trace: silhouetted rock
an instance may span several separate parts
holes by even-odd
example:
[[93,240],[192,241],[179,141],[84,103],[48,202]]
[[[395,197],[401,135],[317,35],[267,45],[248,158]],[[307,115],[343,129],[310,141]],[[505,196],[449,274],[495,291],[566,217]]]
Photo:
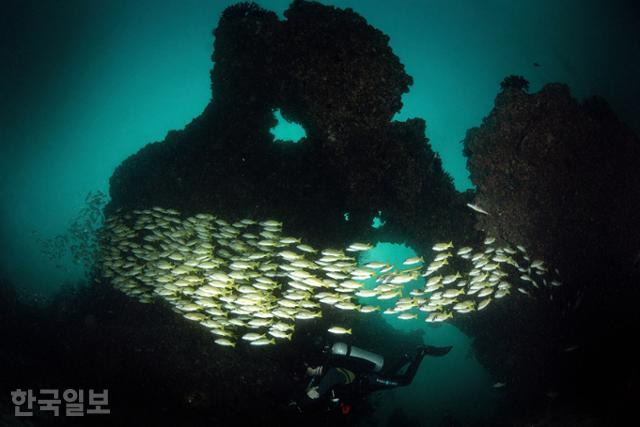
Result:
[[[561,389],[560,394],[571,399],[580,398],[584,407],[601,402],[601,390],[616,390],[614,407],[620,409],[628,397],[624,371],[633,364],[631,356],[602,344],[624,341],[638,333],[638,316],[634,315],[639,294],[640,270],[636,260],[640,250],[640,143],[635,135],[617,119],[601,98],[591,98],[581,102],[571,97],[567,85],[549,83],[536,93],[528,94],[517,88],[507,88],[497,95],[494,108],[481,125],[468,131],[464,148],[472,181],[477,187],[475,202],[491,213],[479,217],[476,227],[504,242],[524,245],[532,259],[544,259],[550,268],[558,268],[564,285],[553,292],[554,300],[546,292],[536,299],[521,296],[492,310],[480,313],[471,320],[462,319],[458,324],[474,337],[479,358],[495,375],[508,383],[511,408],[534,407],[537,400],[544,409],[547,391]],[[596,366],[608,366],[610,370],[601,373]]]
[[[546,405],[545,388],[557,386],[562,396],[569,387],[586,386],[589,381],[620,392],[622,373],[582,376],[598,357],[621,372],[629,363],[627,355],[613,357],[598,343],[613,337],[603,318],[619,327],[618,339],[635,327],[626,313],[636,307],[634,280],[638,279],[640,240],[637,215],[640,208],[638,140],[598,98],[578,103],[564,85],[547,85],[539,93],[527,94],[528,82],[517,75],[505,79],[493,110],[480,127],[469,130],[465,142],[468,167],[478,192],[457,193],[425,136],[425,120],[391,121],[412,81],[390,48],[388,38],[353,11],[304,1],[294,1],[281,22],[274,13],[244,2],[226,9],[215,31],[212,78],[212,102],[183,130],[169,132],[164,141],[150,144],[123,162],[112,175],[107,216],[115,211],[158,206],[177,209],[186,214],[207,211],[228,219],[272,218],[284,221],[284,231],[319,247],[342,247],[356,239],[401,241],[426,254],[436,240],[453,240],[460,244],[477,243],[483,233],[527,247],[532,256],[560,269],[564,283],[554,301],[515,298],[469,317],[454,318],[454,322],[475,338],[480,361],[508,383],[510,409],[526,406],[535,413]],[[264,367],[264,361],[244,356],[242,365],[208,343],[188,349],[190,355],[207,348],[203,366],[215,359],[215,375],[196,370],[198,378],[216,378],[220,385],[212,395],[197,380],[185,395],[187,404],[207,408],[213,395],[229,420],[237,416],[256,422],[259,411],[247,401],[275,404],[292,384],[287,378],[311,351],[326,321],[350,319],[355,331],[362,326],[359,340],[375,351],[400,348],[418,337],[393,335],[378,316],[366,326],[348,314],[327,310],[324,320],[299,331],[289,352],[266,353],[275,367]],[[305,127],[308,136],[296,144],[276,144],[269,130],[275,125],[274,109]],[[562,348],[574,342],[582,343],[584,368],[570,370]],[[473,201],[492,213],[480,217],[463,205]],[[385,226],[374,231],[369,225],[380,210]],[[169,348],[159,348],[170,362],[178,355]],[[229,377],[228,370],[237,368],[237,376]],[[596,394],[589,394],[585,401],[596,401]],[[279,409],[269,414],[276,420]],[[180,372],[192,379],[186,368]]]
[[[184,212],[212,212],[226,218],[277,218],[284,221],[286,232],[300,235],[316,245],[344,245],[357,236],[371,236],[371,221],[380,210],[385,223],[384,237],[412,243],[418,250],[436,240],[473,227],[472,217],[455,191],[450,176],[443,171],[440,159],[431,149],[425,136],[425,122],[421,118],[392,123],[391,118],[402,108],[401,96],[413,81],[390,48],[387,37],[350,9],[343,10],[313,2],[295,1],[285,13],[287,21],[279,21],[274,13],[246,3],[230,7],[223,14],[215,31],[214,68],[211,74],[213,99],[202,114],[183,130],[170,132],[163,142],[150,144],[123,162],[111,178],[110,189],[112,200],[108,210],[142,208],[157,205],[177,208]],[[275,144],[270,129],[275,123],[273,109],[281,109],[283,117],[301,123],[308,136],[297,144]],[[344,220],[344,213],[349,212],[349,223]]]
[[[295,1],[285,13],[286,21],[279,21],[275,14],[248,2],[226,8],[215,31],[211,103],[183,130],[169,132],[164,141],[148,145],[119,165],[110,180],[111,201],[105,213],[158,206],[177,209],[185,214],[208,212],[231,220],[275,218],[284,222],[284,232],[321,247],[344,247],[357,237],[369,240],[388,239],[412,244],[418,251],[427,250],[435,240],[456,235],[460,240],[472,238],[464,230],[472,230],[473,216],[463,205],[469,199],[456,193],[451,180],[427,142],[424,120],[390,121],[402,106],[401,97],[413,81],[389,46],[389,38],[371,26],[355,12],[305,1]],[[140,367],[158,366],[148,376],[171,383],[171,414],[186,408],[210,421],[282,424],[287,402],[301,385],[293,380],[303,362],[318,359],[318,341],[330,324],[350,324],[358,345],[387,356],[413,348],[423,340],[418,334],[402,334],[389,328],[378,313],[365,318],[327,307],[322,319],[299,326],[291,344],[258,352],[237,348],[233,351],[215,346],[211,335],[168,311],[167,307],[140,308],[146,314],[126,313],[127,318],[141,318],[141,324],[125,326],[137,348],[122,349],[145,361]],[[296,144],[275,143],[269,129],[275,125],[274,110],[305,127],[308,136]],[[380,210],[386,226],[376,232],[370,225]],[[306,416],[305,425],[326,422],[324,414],[318,418]],[[122,353],[108,359],[124,361],[127,357]],[[360,418],[358,404],[350,416]],[[92,312],[92,323],[101,321]],[[86,314],[79,321],[86,324]]]
[[527,92],[529,88],[529,83],[524,77],[516,75],[511,75],[504,78],[500,85],[502,90],[518,90],[522,91]]
[[477,202],[491,212],[491,216],[481,216],[477,227],[506,241],[524,245],[532,255],[546,260],[561,270],[564,277],[571,278],[582,273],[585,267],[602,270],[602,264],[582,265],[584,259],[597,259],[603,262],[629,266],[638,254],[640,246],[640,228],[637,220],[640,209],[640,142],[626,126],[619,122],[601,98],[591,98],[581,103],[571,97],[567,85],[549,84],[537,93],[530,95],[517,90],[507,90],[498,95],[494,109],[480,127],[469,130],[464,144],[472,180],[478,187]]

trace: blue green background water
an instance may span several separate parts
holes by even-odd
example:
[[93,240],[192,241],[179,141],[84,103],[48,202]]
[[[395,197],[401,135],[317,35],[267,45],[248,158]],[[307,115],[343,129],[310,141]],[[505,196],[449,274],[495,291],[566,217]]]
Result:
[[[454,326],[446,323],[426,323],[423,316],[410,320],[401,320],[392,315],[383,315],[388,323],[399,330],[409,332],[420,328],[425,332],[424,339],[426,344],[440,346],[452,345],[454,349],[445,357],[426,357],[412,383],[408,386],[395,389],[391,391],[380,391],[375,397],[380,405],[376,414],[379,420],[387,420],[395,408],[401,408],[409,419],[418,420],[424,425],[434,425],[441,422],[444,414],[450,413],[460,422],[471,424],[491,416],[502,396],[502,390],[491,387],[497,380],[492,378],[475,358],[471,346],[471,339]],[[398,269],[404,269],[403,261],[417,254],[402,244],[380,243],[377,247],[361,256],[360,264],[374,260],[396,264]],[[424,287],[424,278],[405,284],[403,296],[407,298],[412,288]],[[394,305],[394,301],[381,301],[381,311]],[[371,288],[376,286],[375,280],[371,279],[365,286]],[[362,298],[361,304],[371,304],[371,299]]]
[[[211,97],[209,75],[213,37],[211,33],[223,9],[234,2],[194,0],[177,1],[72,1],[64,2],[28,1],[10,3],[15,13],[0,17],[2,60],[0,67],[0,142],[0,271],[27,292],[52,293],[65,283],[81,278],[83,271],[68,258],[59,269],[40,252],[36,237],[47,238],[64,232],[72,216],[83,206],[85,194],[93,190],[108,191],[108,180],[117,165],[149,142],[162,140],[169,129],[181,129],[204,109]],[[398,2],[378,1],[325,1],[321,3],[353,8],[377,28],[389,35],[391,46],[415,81],[409,93],[403,97],[404,107],[395,119],[422,117],[427,121],[427,135],[459,191],[471,188],[460,143],[468,128],[479,125],[491,108],[502,77],[520,73],[530,81],[533,92],[549,81],[567,82],[576,96],[604,95],[623,120],[640,130],[638,107],[632,95],[638,91],[640,37],[633,27],[638,21],[638,7],[630,1],[507,1],[403,0]],[[452,326],[429,327],[423,323],[396,321],[399,328],[426,327],[430,343],[456,346],[447,358],[427,360],[413,385],[387,394],[385,411],[402,401],[407,412],[423,419],[450,406],[477,414],[488,413],[498,397],[490,385],[493,381],[469,353],[470,340]],[[407,247],[384,245],[376,249],[378,256],[401,261],[411,252]],[[259,1],[260,5],[281,15],[289,1]],[[276,129],[276,137],[287,139],[287,130]]]

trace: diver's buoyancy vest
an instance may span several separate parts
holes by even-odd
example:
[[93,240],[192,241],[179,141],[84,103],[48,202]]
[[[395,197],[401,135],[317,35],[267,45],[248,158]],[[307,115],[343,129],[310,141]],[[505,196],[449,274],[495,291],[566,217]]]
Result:
[[378,372],[382,369],[384,362],[384,357],[380,355],[370,352],[354,346],[349,345],[343,342],[337,342],[332,345],[331,352],[332,356],[337,356],[354,359],[364,362],[369,366],[371,371]]

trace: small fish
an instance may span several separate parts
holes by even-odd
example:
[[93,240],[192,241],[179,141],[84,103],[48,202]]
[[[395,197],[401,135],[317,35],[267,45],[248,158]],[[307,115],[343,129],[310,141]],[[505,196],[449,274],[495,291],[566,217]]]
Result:
[[426,285],[424,291],[428,293],[433,292],[443,287],[443,285],[439,283],[434,283],[436,284]]
[[494,295],[495,298],[498,299],[505,297],[505,296],[510,294],[510,293],[509,289],[499,289]]
[[530,266],[531,268],[540,269],[545,269],[544,265],[544,261],[540,260],[533,260]]
[[355,293],[358,297],[364,298],[373,297],[377,295],[377,292],[369,289],[362,289]]
[[491,288],[485,288],[481,290],[480,290],[477,297],[482,298],[492,294],[493,293],[493,289]]
[[280,239],[280,243],[287,244],[291,244],[300,243],[301,239],[292,237],[284,237]]
[[488,299],[483,300],[478,304],[477,309],[478,311],[483,309],[491,302],[491,298],[486,298]]
[[492,385],[493,388],[502,388],[506,386],[506,383],[501,382],[497,382]]
[[494,237],[488,237],[484,240],[484,244],[486,245],[490,245],[493,244],[496,240],[496,238]]
[[389,291],[381,294],[376,298],[380,300],[385,300],[394,298],[397,296],[401,295],[401,291]]
[[417,264],[422,263],[424,262],[423,257],[413,257],[406,259],[403,263],[403,265],[413,265]]
[[463,247],[458,250],[457,255],[461,256],[464,255],[471,253],[473,249],[470,247]]
[[328,332],[335,334],[350,334],[352,333],[352,329],[347,329],[342,327],[336,326],[335,326],[328,329]]
[[220,338],[213,341],[217,344],[222,346],[226,346],[235,347],[235,342],[225,338]]
[[448,261],[449,260],[445,259],[444,260],[435,262],[431,262],[427,268],[427,272],[425,273],[425,277],[430,274],[436,271],[445,265],[448,265]]
[[476,205],[469,203],[465,204],[470,208],[475,211],[486,215],[490,215],[488,212]]
[[296,247],[303,252],[312,253],[318,252],[315,249],[308,245],[304,244],[301,244]]
[[493,256],[492,261],[501,263],[505,263],[510,262],[511,258],[505,255],[501,254],[495,254],[497,255]]
[[242,339],[249,341],[254,341],[260,339],[265,338],[265,336],[264,334],[252,333],[248,333],[244,335],[243,334]]
[[439,276],[433,276],[427,280],[426,286],[432,286],[437,284],[440,283],[443,278],[440,274]]
[[450,318],[454,315],[450,312],[442,313],[444,312],[434,312],[429,314],[429,316],[424,320],[427,322],[443,322]]
[[391,278],[390,283],[395,284],[402,284],[407,283],[417,278],[415,274],[396,274]]
[[277,338],[286,339],[291,340],[292,336],[292,332],[288,334],[278,329],[272,329],[268,331],[268,334],[273,336]]
[[456,272],[455,274],[446,276],[442,279],[442,283],[445,285],[452,283],[458,279],[462,277],[459,273],[460,272]]
[[379,269],[384,268],[388,266],[388,264],[386,263],[374,261],[365,265],[365,267],[375,269]]
[[256,346],[260,346],[274,344],[276,343],[275,339],[262,338],[250,342],[251,345]]
[[433,247],[432,249],[435,251],[443,251],[445,250],[453,247],[453,244],[451,240],[450,242],[446,243],[436,243]]
[[403,313],[398,316],[398,319],[405,320],[415,319],[417,318],[417,314],[407,313]]
[[465,292],[464,291],[460,289],[455,289],[451,288],[444,291],[443,296],[447,298],[454,298],[459,295],[461,295]]
[[373,248],[373,245],[369,243],[352,243],[347,249],[347,251],[353,252],[360,251],[367,251]]
[[186,318],[193,321],[201,321],[206,319],[206,317],[204,314],[200,313],[187,312],[184,316]]

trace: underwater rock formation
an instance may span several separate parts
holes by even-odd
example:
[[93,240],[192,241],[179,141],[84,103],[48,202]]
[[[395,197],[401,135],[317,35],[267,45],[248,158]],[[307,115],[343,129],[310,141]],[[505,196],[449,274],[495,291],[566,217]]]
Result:
[[[230,220],[249,218],[282,220],[287,234],[301,237],[316,247],[344,247],[353,240],[406,242],[420,254],[427,254],[435,242],[452,240],[461,245],[481,242],[484,232],[512,245],[523,244],[532,256],[560,269],[565,284],[558,299],[541,301],[522,295],[516,304],[500,305],[454,322],[475,338],[479,359],[513,391],[510,408],[520,408],[527,398],[547,400],[530,393],[554,388],[564,395],[569,387],[586,386],[586,379],[567,378],[554,380],[572,362],[574,343],[612,366],[628,366],[587,341],[587,332],[600,341],[609,337],[603,316],[625,332],[632,328],[616,310],[634,310],[632,297],[603,308],[600,301],[629,295],[629,284],[637,279],[639,239],[634,221],[640,205],[637,140],[597,98],[579,104],[563,85],[549,85],[536,94],[526,94],[526,80],[507,80],[491,114],[465,137],[465,154],[477,194],[456,192],[437,155],[428,145],[425,120],[391,121],[412,81],[388,45],[388,38],[354,12],[304,1],[294,1],[280,22],[275,14],[247,2],[226,9],[216,29],[212,73],[212,102],[183,130],[169,132],[165,140],[148,145],[118,166],[110,181],[111,200],[105,215],[159,206],[178,209],[187,216],[206,211]],[[312,343],[334,321],[341,323],[349,314],[329,311],[320,323],[294,336],[292,348],[253,355],[224,356],[206,333],[162,308],[136,308],[128,314],[130,319],[147,310],[136,330],[140,334],[158,324],[181,331],[171,338],[186,347],[184,334],[199,334],[211,340],[199,361],[206,371],[215,362],[215,385],[189,365],[181,365],[176,377],[198,389],[186,401],[199,403],[210,420],[226,421],[248,416],[254,422],[278,420],[278,408],[264,421],[262,414],[281,402],[284,390],[291,390],[292,367],[314,356]],[[380,352],[414,345],[420,337],[403,337],[384,327],[385,323],[349,317],[361,345]],[[305,128],[307,136],[297,144],[277,143],[271,134],[275,109]],[[197,344],[183,352],[157,348],[170,362],[202,350]],[[618,392],[622,384],[600,374],[593,380]],[[386,226],[374,231],[369,225],[379,211]],[[491,215],[477,215],[464,205],[471,202],[487,210]],[[229,411],[218,419],[210,413],[212,406]],[[275,368],[264,367],[265,356]],[[530,348],[540,349],[532,358]]]
[[[541,393],[536,399],[548,400],[542,393],[580,395],[598,403],[598,391],[615,390],[620,398],[615,405],[622,406],[625,399],[623,366],[631,366],[631,357],[610,350],[602,342],[623,341],[637,333],[638,327],[635,305],[638,297],[640,237],[640,142],[627,126],[620,122],[602,99],[594,97],[580,102],[572,97],[566,84],[547,84],[538,93],[528,94],[521,88],[505,86],[496,98],[494,108],[479,127],[470,129],[466,135],[464,148],[472,181],[477,187],[475,202],[491,214],[478,216],[477,228],[506,242],[521,244],[528,248],[531,258],[543,259],[559,270],[564,284],[558,299],[542,301],[521,299],[522,303],[483,313],[460,325],[475,338],[480,361],[503,378],[509,378],[514,389],[519,386],[528,393],[539,388]],[[593,374],[596,366],[609,366],[610,372]],[[520,395],[521,403],[533,397]],[[517,370],[528,365],[529,372]],[[537,348],[535,356],[530,353],[530,348]]]
[[[0,332],[6,345],[0,346],[0,391],[8,396],[10,390],[30,388],[62,387],[109,389],[110,416],[93,417],[91,425],[130,425],[133,417],[154,425],[301,425],[297,410],[292,414],[288,402],[307,385],[304,362],[320,364],[325,360],[320,351],[324,342],[315,342],[330,321],[302,324],[294,339],[296,346],[257,349],[249,346],[232,349],[218,347],[207,330],[173,312],[164,304],[141,304],[108,286],[79,286],[75,289],[65,289],[47,306],[40,309],[20,302],[6,299],[0,308]],[[366,319],[353,319],[352,326],[362,340],[371,344],[371,350],[390,358],[399,352],[412,350],[420,341],[420,335],[401,334],[391,329],[377,313]],[[67,419],[36,410],[28,425],[60,426],[69,424]],[[0,425],[4,426],[5,416],[14,422],[13,409],[9,400],[0,405]],[[0,277],[0,296],[7,297],[16,292],[11,285]],[[307,425],[324,425],[326,418],[313,413],[303,422]],[[341,321],[342,313],[326,313],[334,321]]]
[[[410,243],[418,252],[428,252],[435,241],[446,238],[469,243],[476,235],[473,229],[474,215],[463,205],[471,199],[455,192],[450,176],[443,171],[441,161],[427,143],[424,120],[390,121],[401,107],[401,96],[413,81],[388,45],[389,38],[371,26],[355,12],[303,1],[295,1],[285,13],[287,21],[279,21],[276,15],[253,4],[244,3],[226,8],[215,31],[212,78],[212,102],[183,130],[169,132],[164,141],[149,144],[119,165],[110,180],[111,201],[105,211],[108,219],[120,208],[125,212],[157,206],[178,209],[186,215],[207,211],[232,221],[244,218],[275,219],[285,224],[284,233],[302,237],[306,243],[319,247],[345,247],[347,242],[385,240]],[[295,333],[292,345],[275,351],[259,349],[249,357],[246,349],[236,354],[217,348],[224,357],[211,356],[214,337],[209,334],[210,343],[202,351],[210,356],[198,359],[204,368],[217,370],[213,386],[209,375],[193,374],[180,368],[179,373],[190,379],[205,412],[224,407],[231,412],[211,420],[275,424],[286,408],[278,406],[296,390],[291,378],[297,368],[319,356],[318,341],[332,324],[350,324],[358,338],[358,345],[391,357],[401,349],[411,349],[423,341],[419,335],[401,334],[387,326],[378,313],[366,319],[329,308],[319,320]],[[308,136],[295,144],[276,142],[269,130],[276,124],[273,111],[280,108],[284,118],[300,123]],[[162,320],[163,328],[186,328],[182,317],[167,313]],[[385,226],[377,230],[371,228],[372,219],[380,213]],[[178,355],[170,351],[162,356],[170,361]],[[161,324],[143,319],[144,326]],[[191,348],[185,354],[200,350]]]
[[[640,247],[640,230],[636,224],[640,207],[640,142],[626,126],[620,123],[602,99],[592,98],[581,103],[571,97],[567,85],[549,84],[533,95],[509,88],[498,95],[494,109],[479,128],[469,129],[465,141],[465,151],[472,180],[478,189],[476,201],[491,212],[491,216],[480,216],[477,228],[509,242],[520,242],[541,258],[549,261],[569,277],[581,276],[584,266],[581,260],[597,259],[606,264],[631,264]],[[611,259],[604,260],[605,252]]]
[[[288,233],[305,237],[310,243],[324,248],[371,236],[370,223],[380,210],[386,224],[383,231],[385,240],[410,241],[417,250],[426,250],[440,238],[460,237],[459,242],[468,239],[461,230],[472,230],[473,220],[425,136],[425,120],[390,121],[402,106],[401,96],[413,81],[389,46],[387,37],[350,9],[343,10],[310,2],[295,1],[285,13],[285,21],[253,4],[240,4],[226,8],[215,31],[212,78],[212,100],[203,113],[182,131],[170,131],[164,141],[150,144],[122,163],[111,178],[109,213],[117,208],[176,207],[185,213],[214,212],[226,218],[273,218],[288,224]],[[296,144],[275,143],[269,131],[275,124],[273,109],[280,109],[284,118],[302,124],[308,136]]]

